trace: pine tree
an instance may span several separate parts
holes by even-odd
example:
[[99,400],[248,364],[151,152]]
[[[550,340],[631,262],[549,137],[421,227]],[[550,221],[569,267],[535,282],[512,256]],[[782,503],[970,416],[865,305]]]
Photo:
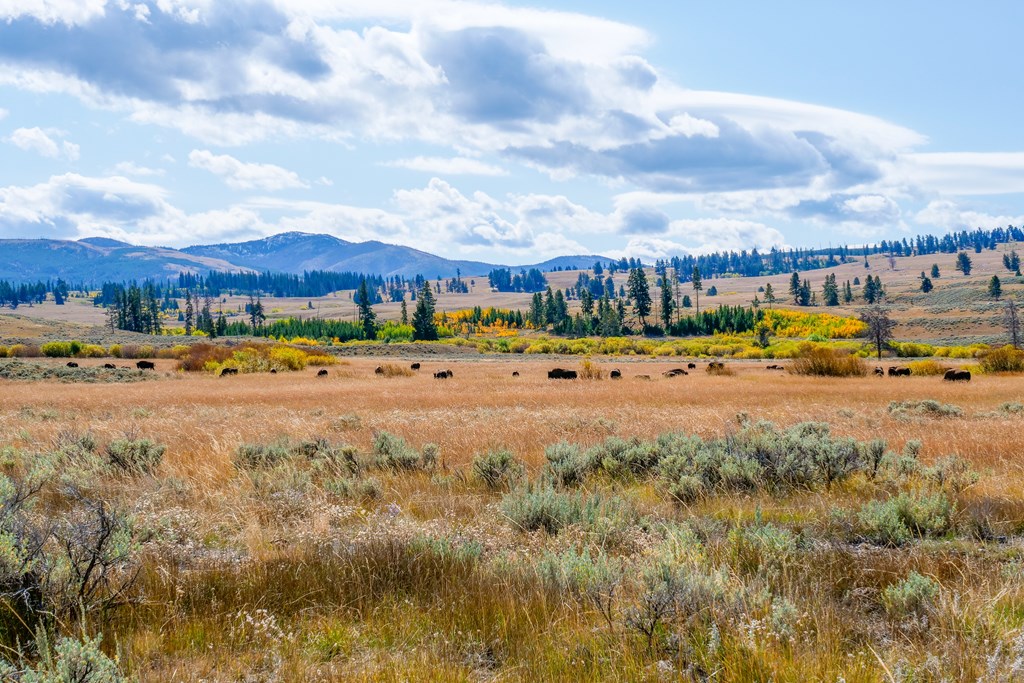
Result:
[[801,281],[798,272],[793,272],[793,273],[790,279],[789,290],[790,295],[793,296],[794,304],[799,305],[800,301]]
[[874,304],[878,298],[874,277],[868,276],[865,281],[862,294],[866,303],[870,304]]
[[[190,336],[194,329],[194,311],[191,294],[187,289],[186,291],[185,310],[184,321],[185,335]],[[250,302],[252,302],[252,298],[250,295]]]
[[933,288],[933,284],[931,279],[922,271],[919,277],[921,281],[920,290],[924,293],[930,292]]
[[401,325],[409,325],[408,317],[407,304],[404,295],[401,304]]
[[823,286],[823,301],[825,306],[839,306],[839,291],[836,280],[835,273],[827,274]]
[[413,339],[429,341],[438,340],[438,332],[434,318],[435,310],[435,299],[432,291],[429,282],[424,282],[416,301],[416,305],[412,319],[413,333]]
[[645,272],[642,268],[638,267],[630,271],[629,277],[627,283],[629,298],[633,301],[634,308],[642,326],[646,328],[646,319],[651,311],[652,300],[650,294],[648,283]]
[[368,340],[372,340],[376,339],[376,315],[373,310],[367,283],[364,277],[360,282],[357,297],[358,314],[359,322],[363,330],[364,338]]
[[955,266],[955,269],[961,272],[966,276],[970,275],[972,268],[972,261],[966,252],[961,251],[958,254]]
[[664,329],[667,331],[671,324],[674,309],[673,290],[668,282],[664,276],[661,281],[661,309],[660,313]]
[[939,266],[936,264],[932,264],[930,274],[931,279],[937,279],[941,277],[940,272]]
[[694,292],[695,302],[695,313],[699,315],[699,292],[703,289],[700,270],[697,266],[694,266],[692,273],[692,287]]
[[989,295],[996,300],[1000,299],[1002,293],[1001,282],[997,276],[993,275],[989,282],[987,290]]
[[764,301],[768,304],[770,309],[772,309],[773,305],[777,300],[772,287],[771,283],[766,283],[764,290]]
[[843,299],[844,303],[848,304],[853,301],[854,297],[850,281],[848,279],[845,283],[843,294]]
[[537,329],[541,329],[545,323],[543,298],[540,292],[535,292],[532,297],[528,320],[532,328]]

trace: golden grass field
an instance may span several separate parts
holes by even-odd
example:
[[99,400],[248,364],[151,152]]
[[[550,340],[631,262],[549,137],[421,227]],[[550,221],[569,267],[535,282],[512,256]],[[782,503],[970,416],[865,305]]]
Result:
[[[1024,675],[1024,418],[1024,377],[983,375],[964,385],[937,378],[809,378],[764,369],[764,363],[729,363],[732,376],[709,376],[702,363],[686,377],[662,378],[677,362],[599,360],[600,370],[622,369],[623,380],[548,381],[549,367],[579,368],[579,359],[504,357],[428,362],[412,377],[375,376],[376,360],[355,358],[319,371],[223,377],[175,372],[175,361],[157,360],[157,379],[128,385],[0,381],[0,448],[23,454],[47,452],[73,434],[92,433],[100,445],[126,436],[166,444],[166,453],[153,474],[95,473],[86,486],[110,505],[128,509],[138,530],[140,574],[127,605],[84,619],[88,633],[103,632],[104,648],[126,672],[144,681],[415,680],[1015,681]],[[611,511],[554,533],[517,529],[501,503],[519,488],[490,490],[473,471],[474,456],[508,448],[535,482],[545,475],[545,447],[565,440],[588,448],[610,437],[652,439],[671,431],[712,439],[738,434],[742,414],[786,428],[807,421],[828,422],[835,436],[884,440],[895,454],[919,439],[921,469],[952,453],[968,461],[979,477],[971,486],[948,489],[922,474],[853,475],[829,487],[712,491],[684,504],[673,500],[657,476],[619,476],[606,466],[586,479],[579,495],[620,498],[637,516],[624,521]],[[864,541],[855,530],[858,510],[870,500],[946,490],[953,520],[946,532],[892,546]],[[235,465],[239,446],[284,440],[353,445],[365,469],[349,482],[376,480],[373,496],[338,489],[338,473],[293,457],[262,471]],[[440,447],[437,464],[408,470],[373,466],[374,438],[381,430],[403,438],[418,452],[428,443]],[[648,637],[632,623],[666,586],[641,579],[667,562],[686,574],[670,611]],[[885,590],[914,571],[934,581],[939,589],[922,604],[896,609]],[[593,575],[604,562],[621,563],[621,578],[612,584],[552,580],[551,566]],[[955,405],[961,415],[893,414],[889,403],[926,400]],[[447,367],[455,376],[436,381],[431,373]]]

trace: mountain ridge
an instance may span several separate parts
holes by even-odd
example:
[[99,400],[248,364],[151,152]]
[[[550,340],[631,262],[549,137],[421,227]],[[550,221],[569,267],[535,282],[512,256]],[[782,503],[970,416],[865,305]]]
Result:
[[323,233],[285,232],[259,239],[233,243],[197,244],[182,248],[140,246],[105,237],[88,237],[76,241],[48,239],[0,239],[0,280],[26,281],[63,279],[75,283],[98,284],[106,281],[157,280],[176,277],[181,273],[200,275],[210,271],[229,272],[271,272],[295,274],[316,270],[363,273],[369,275],[412,277],[421,275],[429,279],[454,277],[458,274],[469,277],[482,277],[495,268],[552,270],[572,265],[588,268],[596,261],[606,263],[614,259],[596,255],[573,255],[556,257],[540,263],[514,266],[469,260],[454,260],[409,247],[376,241],[352,242]]

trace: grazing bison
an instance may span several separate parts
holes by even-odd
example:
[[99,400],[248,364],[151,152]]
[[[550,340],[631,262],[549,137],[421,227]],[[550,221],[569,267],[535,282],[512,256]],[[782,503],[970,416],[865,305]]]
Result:
[[888,370],[888,375],[891,377],[910,376],[912,371],[908,368],[902,367],[890,366]]
[[661,373],[667,378],[672,378],[680,376],[688,375],[687,371],[680,368],[676,368]]
[[414,363],[413,362],[410,366],[412,370],[417,370],[417,371],[421,369],[421,364],[418,362]]
[[613,379],[621,379],[622,375],[621,371],[617,369],[615,369],[610,372],[610,378]]
[[882,367],[875,367],[873,373],[877,376],[885,376],[885,372]]
[[276,368],[272,368],[270,371],[270,374],[277,374],[277,370]]
[[689,362],[687,365],[687,369],[696,369],[696,364],[692,362]]
[[548,371],[548,379],[577,379],[578,375],[577,371],[573,370],[569,370],[557,368]]
[[237,375],[238,373],[238,368],[230,367],[225,367],[221,369],[220,376],[224,376]]
[[520,375],[521,374],[517,371],[513,371],[512,376],[513,377],[519,377]]
[[775,364],[771,364],[771,365],[766,366],[766,370],[775,370],[780,368],[781,367]]
[[66,366],[70,368],[78,368],[79,366],[77,362],[76,362],[71,361],[66,363]]
[[136,364],[137,369],[144,370],[155,370],[155,364],[151,361],[143,360],[139,360]]
[[317,373],[317,377],[324,377],[328,376],[328,371],[325,369],[320,369]]
[[434,379],[445,379],[453,377],[453,372],[449,369],[444,370],[440,371],[434,373]]
[[725,366],[723,362],[719,361],[713,361],[708,363],[706,370],[709,373],[719,372],[724,370]]
[[384,374],[384,370],[382,366],[377,366],[375,369],[375,374],[380,375]]
[[971,381],[971,375],[970,371],[964,370],[951,369],[944,372],[943,379],[947,381]]
[[111,363],[107,363],[103,365],[104,370],[105,369],[116,369],[115,365]]

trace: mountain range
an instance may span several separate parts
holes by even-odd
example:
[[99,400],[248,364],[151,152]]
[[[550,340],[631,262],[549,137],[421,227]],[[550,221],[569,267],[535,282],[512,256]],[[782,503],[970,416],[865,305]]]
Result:
[[305,271],[320,270],[409,277],[421,275],[429,279],[454,277],[458,273],[464,276],[483,276],[495,268],[555,270],[573,266],[588,268],[598,261],[606,263],[612,259],[595,255],[562,256],[541,263],[513,266],[465,260],[453,260],[411,248],[377,241],[351,242],[327,235],[290,232],[247,242],[189,246],[183,249],[138,246],[107,238],[88,238],[76,241],[40,239],[0,239],[0,280],[27,281],[63,279],[71,283],[98,284],[106,281],[161,280],[183,273],[202,274],[210,271],[233,272],[266,271],[299,274]]

